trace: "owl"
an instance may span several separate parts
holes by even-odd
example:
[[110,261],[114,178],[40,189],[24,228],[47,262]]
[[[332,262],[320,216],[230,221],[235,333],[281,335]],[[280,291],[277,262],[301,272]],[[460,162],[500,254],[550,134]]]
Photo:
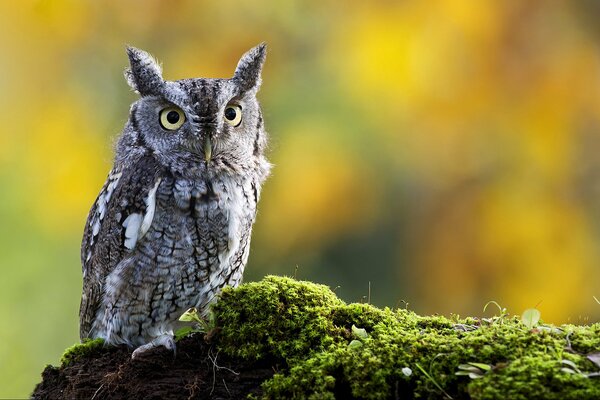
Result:
[[252,226],[255,220],[262,185],[269,173],[270,166],[265,156],[267,140],[262,114],[256,95],[261,83],[261,72],[266,54],[265,44],[260,44],[242,55],[231,79],[187,79],[168,81],[163,79],[160,65],[147,53],[132,47],[127,48],[130,66],[125,72],[126,81],[141,97],[131,105],[128,120],[117,142],[113,167],[88,216],[81,249],[83,284],[80,312],[80,338],[103,338],[107,344],[124,344],[134,348],[133,357],[159,345],[175,351],[173,335],[178,326],[178,317],[190,307],[195,307],[204,314],[224,286],[240,284],[249,253]]

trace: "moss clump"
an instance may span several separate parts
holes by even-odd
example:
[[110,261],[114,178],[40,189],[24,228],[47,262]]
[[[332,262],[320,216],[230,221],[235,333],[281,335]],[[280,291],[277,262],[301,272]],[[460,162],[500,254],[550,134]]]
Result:
[[99,338],[94,340],[87,339],[80,343],[75,344],[65,350],[65,351],[61,357],[61,366],[67,366],[73,362],[85,356],[93,355],[91,354],[96,353],[100,353],[104,346],[104,340]]
[[519,400],[540,399],[590,400],[600,398],[599,383],[597,379],[592,379],[580,374],[569,374],[560,370],[566,365],[551,355],[540,354],[536,356],[529,355],[518,358],[507,364],[498,366],[492,373],[486,374],[480,379],[473,380],[468,386],[468,391],[472,399],[496,399],[500,400],[509,399]]
[[[263,384],[266,398],[364,398],[368,399],[407,398],[435,399],[450,396],[455,399],[534,399],[585,399],[600,398],[600,378],[586,377],[585,372],[597,372],[599,368],[584,356],[588,353],[600,351],[600,325],[527,328],[517,318],[499,317],[489,320],[480,320],[475,318],[451,320],[440,316],[422,317],[405,310],[380,309],[366,304],[344,304],[325,286],[270,275],[261,282],[245,284],[236,289],[226,289],[214,307],[215,321],[220,330],[216,340],[223,353],[246,359],[274,359],[280,368],[279,373]],[[481,370],[474,378],[456,375],[460,365],[472,362],[486,364],[490,371]],[[564,359],[583,372],[566,373]]]
[[344,304],[329,288],[323,285],[300,283],[290,278],[268,276],[260,282],[244,284],[236,289],[227,288],[222,291],[220,299],[213,308],[216,325],[220,328],[219,341],[223,344],[222,348],[229,355],[249,359],[258,359],[270,356],[282,360],[290,360],[304,357],[309,353],[326,349],[338,338],[340,329],[334,325],[331,316],[333,311]]

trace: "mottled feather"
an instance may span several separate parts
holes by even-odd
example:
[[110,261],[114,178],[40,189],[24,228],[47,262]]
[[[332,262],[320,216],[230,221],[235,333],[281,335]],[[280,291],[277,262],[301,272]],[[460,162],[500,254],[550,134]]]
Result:
[[110,344],[125,344],[137,348],[133,355],[159,344],[174,349],[173,334],[178,325],[178,318],[188,307],[197,307],[204,316],[224,285],[240,284],[249,255],[251,232],[255,219],[261,187],[271,167],[264,155],[268,141],[261,112],[256,95],[261,83],[261,71],[265,56],[265,45],[260,45],[243,54],[231,79],[185,79],[177,81],[164,81],[156,60],[140,49],[128,48],[130,66],[125,73],[128,84],[142,96],[131,107],[128,121],[117,143],[114,166],[88,216],[82,244],[83,287],[80,314],[80,335],[82,339],[100,337]]
[[112,170],[89,214],[84,233],[81,253],[84,283],[80,312],[80,335],[82,339],[88,337],[94,317],[98,309],[103,289],[103,284],[107,275],[123,257],[127,250],[124,222],[131,214],[146,214],[146,205],[145,200],[153,186],[160,168],[151,157],[144,157],[125,170]]

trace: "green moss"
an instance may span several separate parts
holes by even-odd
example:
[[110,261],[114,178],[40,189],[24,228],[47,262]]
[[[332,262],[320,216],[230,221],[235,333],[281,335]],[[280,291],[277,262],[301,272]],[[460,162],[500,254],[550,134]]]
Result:
[[501,399],[528,400],[534,398],[550,400],[575,400],[596,399],[600,398],[600,387],[597,379],[588,378],[580,374],[572,374],[564,373],[561,369],[565,365],[551,355],[529,355],[518,358],[507,364],[501,365],[491,373],[485,375],[480,379],[473,380],[468,386],[469,393],[473,399]]
[[[506,317],[483,321],[475,318],[422,317],[405,310],[380,309],[366,304],[344,304],[325,286],[270,275],[261,282],[245,284],[236,289],[226,289],[214,307],[215,321],[220,330],[216,341],[224,353],[246,359],[274,359],[280,368],[279,373],[263,384],[266,398],[355,398],[380,399],[397,397],[436,399],[448,394],[454,398],[493,399],[509,398],[514,399],[547,398],[582,399],[600,398],[600,379],[586,377],[585,372],[596,372],[599,368],[585,358],[585,354],[600,351],[600,324],[584,326],[543,327],[529,330],[516,318]],[[470,362],[482,363],[492,367],[490,371],[480,371],[478,379],[456,375],[460,365]],[[582,373],[565,373],[563,359],[573,362]],[[352,331],[352,324],[367,331],[366,337],[357,337]],[[467,325],[478,328],[473,330],[457,329]]]
[[85,356],[91,355],[94,353],[99,353],[104,346],[104,339],[95,339],[91,340],[87,339],[82,342],[83,343],[78,343],[66,349],[61,358],[61,366],[67,366],[71,363]]
[[[543,325],[530,330],[516,317],[503,316],[487,319],[433,316],[424,317],[407,310],[382,309],[366,304],[345,304],[327,286],[281,277],[269,276],[259,282],[245,284],[235,289],[226,288],[213,308],[215,342],[222,352],[235,358],[251,361],[262,360],[276,368],[278,372],[262,385],[265,398],[331,399],[342,398],[386,399],[393,398],[438,399],[450,396],[454,399],[600,399],[600,378],[595,377],[600,368],[587,358],[587,354],[600,352],[600,324],[585,326],[565,325],[558,327]],[[85,356],[94,356],[103,350],[103,340],[97,339],[73,346],[65,351],[60,362],[65,366]],[[456,375],[469,367],[472,376]]]
[[216,325],[221,328],[219,338],[222,350],[227,354],[247,359],[257,359],[271,356],[277,359],[288,360],[303,358],[310,352],[323,350],[330,346],[339,335],[340,328],[335,326],[331,317],[331,311],[344,304],[327,286],[308,283],[301,283],[289,278],[269,276],[260,282],[244,284],[236,289],[227,288],[223,290],[219,301],[213,308]]
[[600,323],[596,323],[589,326],[582,326],[566,325],[561,328],[568,334],[570,343],[575,351],[584,353],[595,352],[599,351],[600,341]]

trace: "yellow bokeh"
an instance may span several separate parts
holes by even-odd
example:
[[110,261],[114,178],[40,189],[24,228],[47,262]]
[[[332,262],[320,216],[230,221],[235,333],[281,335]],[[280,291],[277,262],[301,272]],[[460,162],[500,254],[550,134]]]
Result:
[[83,221],[91,205],[90,200],[96,196],[99,189],[98,183],[108,172],[108,164],[105,171],[99,169],[108,158],[111,147],[102,136],[98,135],[95,127],[97,123],[95,116],[86,109],[68,99],[62,99],[55,97],[52,102],[38,112],[28,133],[23,139],[24,145],[20,161],[23,174],[27,178],[23,183],[28,193],[37,193],[33,197],[26,199],[25,206],[32,211],[30,217],[44,229],[53,234],[59,234],[83,228]]
[[346,143],[333,140],[335,127],[321,121],[312,119],[291,125],[283,138],[279,141],[277,151],[273,160],[275,164],[273,181],[266,190],[268,198],[263,202],[275,205],[270,212],[261,212],[259,217],[261,221],[263,239],[269,243],[269,256],[279,259],[293,250],[300,251],[325,245],[328,240],[346,231],[369,229],[378,214],[376,199],[380,196],[378,182],[368,161],[359,153],[352,151]]
[[401,298],[418,312],[481,316],[483,305],[493,299],[516,314],[536,305],[548,323],[599,321],[600,307],[592,297],[600,297],[600,38],[597,2],[558,2],[470,0],[336,2],[270,1],[74,1],[29,0],[0,3],[0,216],[0,319],[7,328],[0,331],[0,397],[27,397],[45,363],[56,363],[62,350],[77,339],[77,310],[81,287],[79,246],[86,215],[111,166],[113,143],[126,120],[130,103],[136,98],[123,80],[126,43],[142,47],[161,60],[166,78],[231,76],[240,54],[263,40],[269,44],[260,98],[271,139],[269,157],[275,166],[262,194],[246,279],[257,279],[268,273],[290,274],[298,264],[300,277],[330,284],[346,301],[360,300],[371,286],[371,300],[378,305],[396,306]]

